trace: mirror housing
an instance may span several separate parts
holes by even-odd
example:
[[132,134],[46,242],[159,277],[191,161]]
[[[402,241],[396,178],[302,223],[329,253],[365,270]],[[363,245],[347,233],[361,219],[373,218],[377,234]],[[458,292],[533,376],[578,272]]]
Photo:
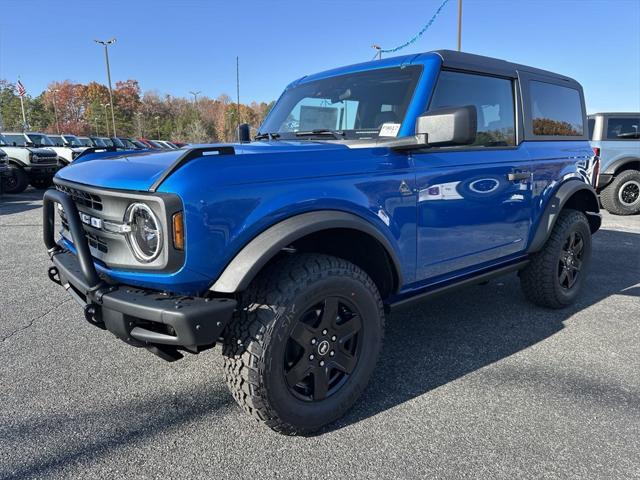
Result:
[[465,145],[472,144],[475,140],[477,132],[477,111],[475,106],[471,105],[458,107],[437,109],[426,113],[418,117],[416,121],[416,136],[426,135],[428,146],[446,146]]
[[243,123],[238,126],[238,141],[241,143],[247,143],[251,141],[250,134],[250,128],[249,124],[245,123]]

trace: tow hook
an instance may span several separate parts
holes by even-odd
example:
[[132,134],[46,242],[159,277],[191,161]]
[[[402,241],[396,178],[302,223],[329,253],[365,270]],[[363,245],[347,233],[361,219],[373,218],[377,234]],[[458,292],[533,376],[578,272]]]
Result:
[[99,311],[94,304],[89,304],[84,307],[84,311],[85,319],[91,324],[101,329],[106,330],[106,326],[100,317]]
[[50,266],[48,270],[48,276],[51,281],[59,285],[62,285],[57,267],[53,266]]

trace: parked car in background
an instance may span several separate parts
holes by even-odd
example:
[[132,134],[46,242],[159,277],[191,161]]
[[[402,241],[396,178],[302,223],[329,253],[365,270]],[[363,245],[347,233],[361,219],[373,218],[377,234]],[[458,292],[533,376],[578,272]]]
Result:
[[54,135],[52,134],[48,136],[53,145],[51,147],[58,155],[62,163],[66,165],[70,163],[86,149],[75,135]]
[[[362,63],[303,77],[286,88],[251,142],[122,155],[109,151],[60,171],[44,197],[44,243],[53,263],[47,275],[81,305],[86,320],[133,346],[144,348],[170,361],[223,344],[224,378],[235,400],[245,411],[278,432],[297,434],[314,431],[342,416],[363,392],[375,368],[382,343],[386,311],[510,272],[518,272],[524,296],[537,305],[557,309],[573,304],[587,285],[593,235],[601,225],[597,195],[591,183],[598,161],[589,145],[583,89],[576,80],[550,72],[486,57],[451,51],[436,51]],[[60,240],[54,237],[56,203],[62,205]],[[64,322],[71,335],[76,329],[71,322]]]
[[99,148],[103,148],[107,147],[107,145],[101,137],[93,136],[89,136],[89,138],[93,144],[93,147]]
[[137,138],[137,140],[146,145],[149,149],[158,150],[165,149],[156,143],[151,140],[144,138]]
[[612,214],[623,215],[632,215],[640,212],[640,112],[630,112],[628,113],[598,113],[588,116],[589,132],[592,147],[600,159],[600,172],[598,186],[602,206]]
[[173,141],[171,142],[179,148],[182,148],[188,145],[187,143],[178,141]]
[[5,193],[19,193],[25,190],[29,184],[36,188],[46,188],[51,185],[53,176],[59,170],[60,165],[57,153],[51,147],[52,143],[45,134],[34,132],[3,132],[0,136],[0,146],[7,155],[11,175],[5,178],[4,189]]
[[177,149],[180,148],[168,141],[162,140],[161,140],[154,140],[152,141],[158,144],[163,148],[173,150],[173,149]]
[[148,147],[143,144],[135,139],[126,137],[118,137],[119,140],[124,146],[127,150],[136,150],[147,149]]

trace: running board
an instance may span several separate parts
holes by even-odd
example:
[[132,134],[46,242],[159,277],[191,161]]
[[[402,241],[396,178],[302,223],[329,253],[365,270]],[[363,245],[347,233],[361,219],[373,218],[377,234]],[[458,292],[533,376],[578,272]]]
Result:
[[415,295],[385,305],[385,311],[390,312],[412,306],[425,300],[463,287],[485,282],[489,280],[523,268],[529,263],[529,259],[505,266],[469,277],[438,287],[433,287]]

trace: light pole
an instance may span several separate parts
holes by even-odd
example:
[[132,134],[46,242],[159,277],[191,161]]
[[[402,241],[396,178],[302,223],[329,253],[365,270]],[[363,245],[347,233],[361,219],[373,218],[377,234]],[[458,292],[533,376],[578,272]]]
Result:
[[142,121],[142,118],[143,112],[136,112],[135,114],[137,119],[138,129],[138,136],[140,137],[144,137]]
[[378,57],[378,60],[382,59],[382,50],[381,46],[375,44],[370,47],[374,49],[378,52],[374,55]]
[[108,116],[107,109],[110,105],[110,103],[105,103],[107,104],[102,104],[100,105],[104,108],[105,120],[106,127],[107,133],[107,137],[109,137],[109,129]]
[[99,135],[98,130],[98,118],[96,117],[94,117],[95,133],[96,131],[95,135],[97,136]]
[[56,124],[57,134],[60,134],[60,130],[58,116],[56,100],[56,93],[60,91],[58,89],[54,89],[51,91],[52,95],[53,103],[55,120]]
[[462,0],[458,0],[458,31],[457,46],[457,50],[461,52],[462,24]]
[[194,104],[198,105],[197,104],[197,96],[202,92],[200,91],[189,91],[190,94],[194,96]]
[[154,119],[156,120],[156,124],[158,136],[157,139],[160,139],[160,130],[159,121],[160,117],[159,116],[155,116]]
[[109,59],[108,52],[108,46],[114,44],[116,41],[115,37],[107,41],[95,40],[93,41],[104,46],[105,57],[107,73],[109,90],[110,101],[113,132],[114,138],[116,135],[115,118],[113,96],[110,71]]

